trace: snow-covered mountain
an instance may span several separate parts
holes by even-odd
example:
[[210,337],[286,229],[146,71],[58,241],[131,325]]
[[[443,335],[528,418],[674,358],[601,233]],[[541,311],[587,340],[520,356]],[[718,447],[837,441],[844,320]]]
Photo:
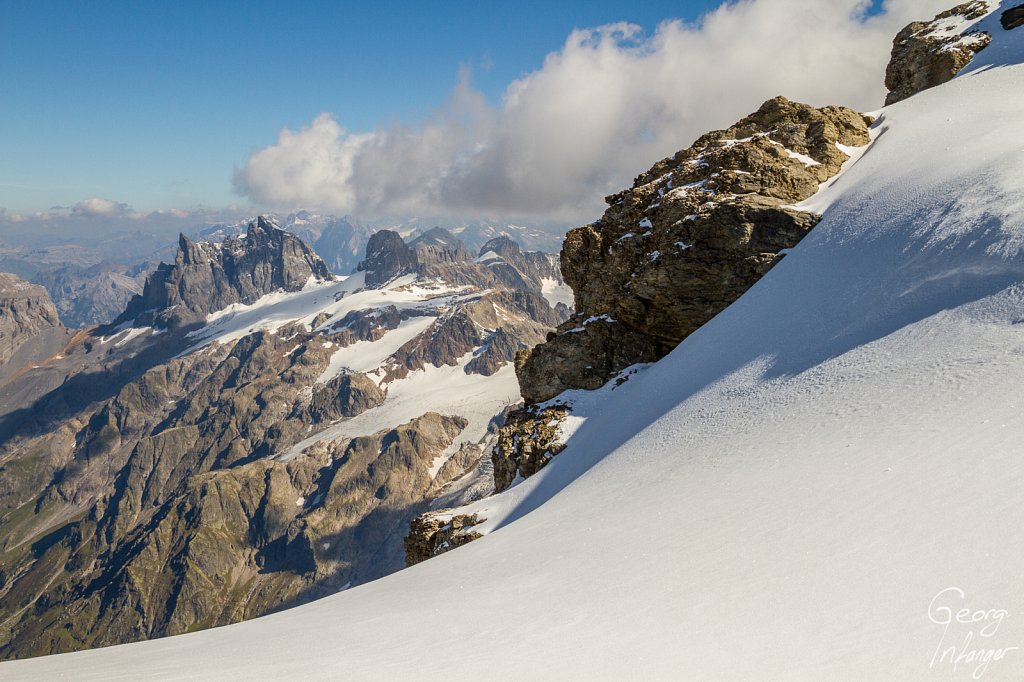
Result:
[[1022,488],[1024,334],[1024,37],[1015,2],[1003,2],[970,21],[992,40],[956,78],[875,112],[870,139],[821,190],[795,208],[823,214],[816,227],[749,291],[656,363],[632,367],[599,390],[562,392],[574,418],[563,433],[565,447],[546,467],[502,493],[458,510],[486,520],[472,528],[483,536],[458,549],[372,583],[284,612],[225,628],[126,646],[0,665],[0,673],[12,679],[336,678],[501,679],[1008,679],[1018,676],[1024,651],[1024,601],[1017,583],[1024,562]]

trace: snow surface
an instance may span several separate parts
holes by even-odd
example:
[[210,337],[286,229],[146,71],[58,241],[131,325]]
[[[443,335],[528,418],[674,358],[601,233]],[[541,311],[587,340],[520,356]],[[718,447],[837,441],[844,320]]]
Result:
[[1021,590],[1024,466],[1024,186],[1024,71],[997,27],[986,66],[881,111],[873,145],[815,200],[829,209],[816,229],[756,286],[660,362],[607,392],[548,468],[486,503],[493,532],[467,546],[396,574],[295,609],[221,629],[112,648],[0,665],[4,679],[449,679],[1000,679],[1017,676],[1024,665],[1024,594]]

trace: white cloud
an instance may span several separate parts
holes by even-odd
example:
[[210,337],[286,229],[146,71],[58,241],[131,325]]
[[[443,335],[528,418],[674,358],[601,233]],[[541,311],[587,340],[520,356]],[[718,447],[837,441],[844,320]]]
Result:
[[119,217],[129,215],[131,212],[127,204],[116,202],[108,199],[93,197],[81,201],[71,208],[71,215],[90,218],[95,217]]
[[449,100],[428,122],[416,127],[397,125],[370,133],[349,133],[327,112],[299,131],[283,130],[275,144],[254,152],[234,177],[236,189],[260,204],[281,208],[302,206],[371,217],[383,215],[484,215],[584,222],[601,214],[604,196],[625,186],[638,173],[712,129],[726,127],[777,94],[818,105],[843,104],[867,111],[879,107],[884,96],[883,76],[894,34],[911,20],[930,18],[953,0],[888,0],[882,13],[865,19],[868,0],[742,0],[721,6],[697,24],[664,21],[651,36],[626,22],[573,32],[559,51],[548,55],[541,68],[509,85],[499,106],[489,106],[463,73]]

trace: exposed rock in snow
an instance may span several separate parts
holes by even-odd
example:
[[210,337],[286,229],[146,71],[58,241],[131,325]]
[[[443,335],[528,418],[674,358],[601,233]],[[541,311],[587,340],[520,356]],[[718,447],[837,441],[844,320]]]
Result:
[[476,515],[450,514],[448,509],[420,515],[412,522],[410,532],[404,540],[407,566],[411,566],[465,544],[482,536],[469,529],[481,522]]
[[930,22],[913,22],[900,31],[894,40],[891,59],[886,70],[885,84],[889,91],[885,103],[891,105],[924,90],[949,81],[969,63],[975,54],[986,47],[992,39],[989,33],[972,28],[976,21],[990,13],[995,7],[995,3],[984,0],[971,0],[939,14]]
[[[596,388],[628,365],[656,360],[741,295],[782,257],[781,252],[795,245],[817,223],[817,215],[785,206],[812,196],[826,180],[834,176],[849,157],[843,150],[868,144],[867,121],[859,113],[840,107],[815,108],[777,97],[729,129],[708,133],[686,150],[660,162],[636,179],[632,188],[607,198],[609,207],[599,222],[569,231],[561,255],[563,276],[574,292],[578,314],[558,327],[556,336],[520,357],[516,368],[527,403],[548,400],[567,388]],[[598,325],[581,325],[580,321],[607,313],[614,322]],[[649,225],[642,234],[636,234],[639,225]]]

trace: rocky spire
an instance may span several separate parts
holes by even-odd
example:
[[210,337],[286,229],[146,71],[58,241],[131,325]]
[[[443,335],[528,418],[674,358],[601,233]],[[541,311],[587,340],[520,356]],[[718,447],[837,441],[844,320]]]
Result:
[[401,275],[416,272],[418,260],[415,252],[402,238],[398,233],[390,230],[381,230],[371,235],[366,248],[366,258],[358,265],[358,270],[365,272],[365,284],[369,287],[378,287]]
[[248,234],[229,237],[221,244],[192,241],[183,234],[179,236],[179,246],[174,264],[162,264],[148,278],[143,293],[133,298],[125,311],[113,324],[128,322],[162,328],[177,328],[203,319],[206,315],[236,303],[251,304],[264,295],[277,290],[298,291],[311,279],[328,279],[332,276],[325,263],[300,239],[280,229],[269,220],[261,216],[248,225]]

